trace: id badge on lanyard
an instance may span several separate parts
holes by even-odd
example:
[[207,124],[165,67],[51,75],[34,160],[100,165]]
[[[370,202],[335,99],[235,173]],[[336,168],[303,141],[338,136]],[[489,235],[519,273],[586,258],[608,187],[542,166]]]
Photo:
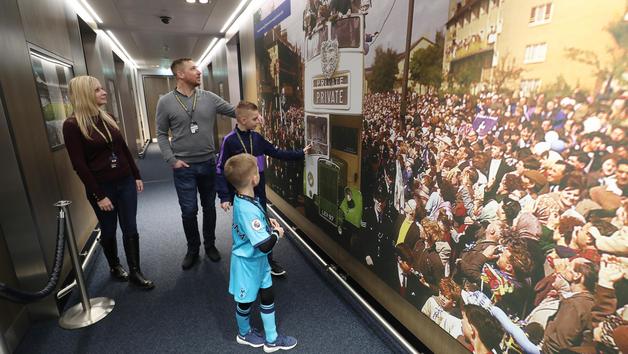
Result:
[[112,169],[118,167],[118,158],[116,154],[112,151],[110,158],[110,165]]
[[191,121],[190,124],[190,128],[191,134],[195,134],[199,131],[199,127],[197,122],[193,121]]
[[114,150],[114,146],[113,137],[108,127],[106,122],[102,121],[107,135],[102,132],[94,124],[94,130],[102,137],[106,144],[108,149],[111,150],[111,154],[109,158],[110,162],[110,166],[113,170],[119,166],[119,161],[117,156]]
[[173,90],[173,95],[190,119],[190,124],[189,126],[191,134],[195,134],[199,131],[199,127],[198,123],[194,120],[193,119],[193,115],[195,111],[197,102],[198,93],[195,91],[194,97],[193,99],[191,112],[187,107],[181,100],[175,92],[177,90]]

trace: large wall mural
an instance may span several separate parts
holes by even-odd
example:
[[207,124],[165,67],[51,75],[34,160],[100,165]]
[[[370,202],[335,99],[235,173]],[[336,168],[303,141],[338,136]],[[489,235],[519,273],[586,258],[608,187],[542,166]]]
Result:
[[254,16],[258,101],[264,120],[263,133],[280,148],[296,149],[312,143],[313,150],[302,163],[268,160],[267,178],[269,186],[384,282],[410,304],[471,350],[484,346],[497,352],[538,352],[555,353],[583,346],[611,352],[622,349],[627,324],[628,246],[628,167],[626,103],[628,92],[626,64],[628,29],[625,1],[605,0],[604,6],[585,0],[528,1],[498,0],[461,0],[418,2],[387,0],[267,0]]

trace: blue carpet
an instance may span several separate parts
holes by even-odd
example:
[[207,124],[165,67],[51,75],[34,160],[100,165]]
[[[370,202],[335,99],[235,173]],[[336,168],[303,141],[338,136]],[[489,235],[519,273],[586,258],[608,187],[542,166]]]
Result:
[[[33,325],[18,347],[15,353],[261,353],[263,349],[247,347],[236,344],[235,304],[228,292],[228,270],[231,241],[230,231],[231,215],[218,208],[217,235],[216,245],[224,258],[216,264],[203,257],[201,263],[189,271],[181,271],[180,263],[187,249],[180,219],[180,212],[170,170],[162,161],[156,144],[152,144],[139,164],[145,181],[145,191],[139,195],[138,226],[140,233],[142,267],[144,274],[156,284],[154,291],[146,292],[110,280],[105,259],[100,250],[86,273],[90,297],[110,297],[116,300],[115,310],[106,318],[89,328],[69,331],[61,329],[55,320],[40,322]],[[278,331],[298,338],[299,344],[291,353],[389,353],[401,351],[380,328],[364,315],[339,287],[335,284],[291,242],[283,240],[275,248],[275,257],[288,271],[287,278],[273,279],[276,301]],[[262,329],[259,312],[256,304],[252,317],[252,325]],[[79,301],[74,292],[67,304],[74,305]],[[121,260],[126,266],[119,238]]]

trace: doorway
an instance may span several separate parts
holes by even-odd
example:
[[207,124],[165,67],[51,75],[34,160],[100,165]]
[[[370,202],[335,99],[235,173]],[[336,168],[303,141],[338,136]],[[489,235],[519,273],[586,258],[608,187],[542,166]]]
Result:
[[146,108],[151,140],[156,142],[156,109],[159,98],[163,95],[173,90],[177,86],[174,78],[167,76],[143,76],[143,83]]

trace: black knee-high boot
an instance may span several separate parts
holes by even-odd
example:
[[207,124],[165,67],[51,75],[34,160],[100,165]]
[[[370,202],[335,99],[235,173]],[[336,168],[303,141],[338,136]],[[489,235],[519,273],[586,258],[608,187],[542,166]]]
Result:
[[128,281],[128,274],[125,270],[121,265],[118,257],[117,250],[117,241],[115,235],[113,237],[101,238],[100,242],[104,253],[109,265],[111,277],[119,281]]
[[152,281],[146,279],[142,273],[140,267],[139,244],[139,236],[136,232],[135,234],[127,235],[123,236],[124,247],[125,251],[130,274],[129,277],[130,282],[135,285],[144,289],[149,290],[154,288],[154,285]]

